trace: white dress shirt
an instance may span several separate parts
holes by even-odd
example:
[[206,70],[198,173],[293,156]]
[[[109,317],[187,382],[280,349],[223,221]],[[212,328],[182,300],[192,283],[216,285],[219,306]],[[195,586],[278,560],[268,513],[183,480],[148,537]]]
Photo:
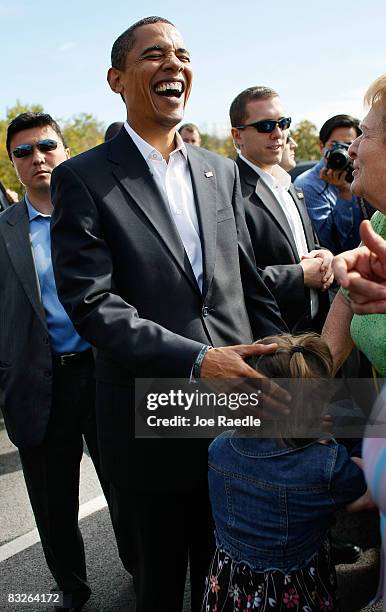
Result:
[[186,147],[180,135],[176,131],[176,149],[171,152],[168,163],[155,148],[144,140],[125,122],[124,126],[147,163],[155,181],[168,203],[171,214],[178,231],[188,257],[199,288],[202,292],[203,273],[202,249],[197,215],[190,173],[188,165]]
[[[239,153],[239,157],[255,171],[264,182],[274,195],[285,215],[291,229],[297,250],[300,259],[309,252],[302,221],[296,205],[292,197],[289,192],[289,188],[291,184],[291,176],[283,169],[277,165],[273,167],[272,174],[268,173],[255,165]],[[316,289],[310,289],[311,313],[311,319],[317,314],[319,298]]]

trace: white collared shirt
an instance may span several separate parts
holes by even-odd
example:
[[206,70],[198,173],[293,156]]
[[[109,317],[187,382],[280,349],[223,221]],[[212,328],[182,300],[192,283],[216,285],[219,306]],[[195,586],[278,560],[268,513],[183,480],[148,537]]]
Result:
[[186,147],[180,135],[176,131],[176,149],[171,152],[168,163],[162,156],[159,151],[140,137],[126,121],[124,125],[127,131],[147,163],[155,181],[168,203],[171,214],[180,236],[199,287],[202,292],[203,272],[202,250],[199,227],[190,172],[188,164]]
[[[309,252],[302,221],[299,212],[293,199],[289,192],[291,181],[290,175],[283,169],[279,166],[275,165],[272,170],[272,174],[268,173],[251,162],[239,153],[239,157],[255,171],[272,192],[284,213],[291,229],[296,248],[300,259]],[[315,289],[310,289],[311,311],[311,319],[317,314],[319,298]]]

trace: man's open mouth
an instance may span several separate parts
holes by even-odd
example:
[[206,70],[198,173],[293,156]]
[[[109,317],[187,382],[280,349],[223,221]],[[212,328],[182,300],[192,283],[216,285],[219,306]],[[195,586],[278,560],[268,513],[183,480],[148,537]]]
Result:
[[168,82],[164,81],[159,83],[154,86],[154,92],[158,95],[169,97],[175,97],[180,98],[184,91],[185,87],[184,83],[180,81],[172,81]]

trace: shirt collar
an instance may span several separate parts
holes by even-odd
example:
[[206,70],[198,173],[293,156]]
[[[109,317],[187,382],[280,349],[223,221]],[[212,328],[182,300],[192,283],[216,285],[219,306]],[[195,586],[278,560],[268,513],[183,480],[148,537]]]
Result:
[[24,197],[26,203],[28,214],[29,220],[30,222],[39,217],[51,219],[51,215],[44,214],[39,211],[33,206],[28,197],[26,193]]
[[284,190],[288,191],[291,184],[291,178],[289,174],[283,169],[279,165],[275,165],[272,170],[272,173],[268,173],[250,161],[239,152],[239,157],[254,170],[265,183],[272,189],[277,187]]
[[[161,154],[158,150],[148,143],[140,136],[134,131],[127,121],[123,125],[146,161],[149,159],[163,159]],[[179,151],[183,154],[184,157],[187,161],[187,152],[185,144],[182,138],[177,131],[175,135],[175,140],[176,148],[172,151],[171,155],[173,155]]]

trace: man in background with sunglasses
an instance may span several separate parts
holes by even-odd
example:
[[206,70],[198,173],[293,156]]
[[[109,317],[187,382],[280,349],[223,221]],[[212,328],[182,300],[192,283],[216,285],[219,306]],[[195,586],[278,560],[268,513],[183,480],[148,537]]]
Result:
[[327,291],[333,280],[331,265],[332,255],[329,251],[320,249],[315,242],[315,237],[304,204],[302,194],[293,187],[289,174],[280,167],[291,121],[284,113],[279,96],[273,89],[263,86],[247,88],[235,98],[230,109],[232,134],[238,153],[236,161],[240,173],[242,192],[245,199],[246,218],[254,249],[257,266],[262,269],[263,278],[277,300],[283,318],[293,333],[311,329],[320,331],[329,306]]
[[[28,112],[20,114],[8,126],[6,144],[8,154],[25,192],[24,198],[0,216],[0,369],[0,386],[4,393],[4,420],[10,439],[19,449],[25,480],[47,563],[57,585],[57,590],[63,592],[63,610],[80,610],[91,593],[87,580],[83,541],[78,527],[79,477],[84,434],[91,457],[99,473],[99,459],[96,440],[94,363],[90,345],[78,335],[58,299],[52,268],[50,246],[50,222],[52,211],[50,186],[52,170],[69,157],[59,126],[48,114]],[[38,578],[35,590],[39,592]]]

